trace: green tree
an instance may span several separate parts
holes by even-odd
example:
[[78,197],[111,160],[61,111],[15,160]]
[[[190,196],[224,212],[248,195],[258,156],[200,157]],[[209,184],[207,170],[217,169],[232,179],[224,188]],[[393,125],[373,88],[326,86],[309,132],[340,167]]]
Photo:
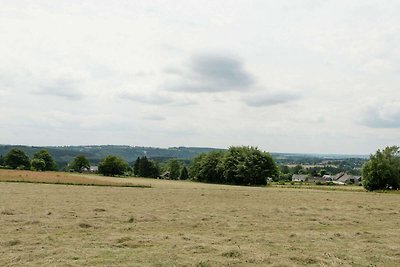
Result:
[[322,177],[325,175],[327,175],[327,170],[325,169],[321,169],[318,174],[321,178]]
[[295,174],[302,174],[300,173],[304,171],[304,170],[302,166],[301,165],[297,165],[292,168],[292,173]]
[[397,189],[400,187],[400,152],[399,147],[395,146],[390,146],[392,147],[387,147],[381,151],[380,149],[374,154],[371,155],[369,160],[363,165],[362,170],[363,184],[366,189],[371,191],[374,190],[384,189],[388,188]]
[[138,156],[134,164],[133,169],[134,175],[138,175],[137,176],[139,175],[140,162],[141,158],[139,157]]
[[197,156],[193,158],[189,167],[189,178],[193,179],[194,180],[198,180],[198,174],[199,174],[202,167],[202,163],[203,159],[208,155],[206,153],[202,153]]
[[99,169],[99,173],[100,173],[105,176],[109,176],[122,175],[128,168],[128,164],[121,158],[116,156],[110,155],[101,160],[98,167]]
[[19,149],[12,149],[6,154],[5,159],[5,165],[10,167],[14,169],[18,168],[25,169],[30,169],[30,161],[29,157],[25,154],[25,152]]
[[33,160],[32,158],[31,164],[31,168],[36,171],[45,171],[46,167],[46,164],[44,160],[39,158],[34,158]]
[[135,175],[142,177],[146,177],[155,178],[159,177],[160,173],[160,168],[158,163],[154,161],[149,159],[145,156],[141,157],[138,157],[135,162],[133,166],[133,171]]
[[220,151],[214,151],[200,155],[194,159],[190,167],[190,175],[194,180],[213,183],[222,183],[242,185],[266,185],[268,177],[275,179],[279,178],[279,171],[277,166],[272,158],[268,153],[260,151],[258,148],[241,146],[243,147],[230,147],[228,151],[224,152]]
[[83,155],[79,155],[74,158],[74,159],[70,164],[70,168],[75,171],[78,172],[82,172],[84,168],[89,169],[90,167],[90,163],[88,159]]
[[143,156],[142,158],[141,156],[138,166],[138,175],[142,177],[149,177],[150,175],[150,162],[147,156]]
[[44,170],[50,171],[57,170],[57,166],[54,160],[47,150],[40,150],[33,155],[33,159],[42,159],[45,163],[45,168]]
[[290,167],[286,165],[279,165],[279,167],[280,171],[284,174],[289,174],[290,172]]
[[159,163],[156,161],[151,160],[151,176],[149,177],[156,178],[160,176],[161,169]]
[[4,155],[0,155],[0,166],[4,166],[5,164],[5,160],[3,156]]
[[187,180],[188,178],[189,177],[187,168],[184,166],[181,170],[179,178],[181,180]]
[[178,179],[180,174],[180,168],[181,170],[180,162],[176,159],[170,159],[168,163],[168,169],[170,172],[170,179]]
[[195,176],[197,181],[212,183],[226,183],[224,176],[223,161],[224,153],[220,151],[213,151],[208,153],[202,158],[201,163],[198,174]]
[[279,174],[278,168],[271,156],[266,152],[261,152],[258,148],[241,146],[243,147],[230,147],[224,158],[224,175],[227,183],[242,185],[265,185],[267,182],[267,178],[273,178],[278,176]]

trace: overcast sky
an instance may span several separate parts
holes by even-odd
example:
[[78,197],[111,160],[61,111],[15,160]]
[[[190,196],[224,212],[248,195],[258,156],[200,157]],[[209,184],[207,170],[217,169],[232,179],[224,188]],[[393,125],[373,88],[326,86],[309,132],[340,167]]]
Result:
[[268,151],[279,152],[339,153],[370,153],[388,145],[400,145],[400,1],[344,0],[277,0],[198,1],[70,0],[46,1],[0,0],[0,143],[38,145],[123,144],[142,146],[201,146],[225,148],[231,145],[252,145]]

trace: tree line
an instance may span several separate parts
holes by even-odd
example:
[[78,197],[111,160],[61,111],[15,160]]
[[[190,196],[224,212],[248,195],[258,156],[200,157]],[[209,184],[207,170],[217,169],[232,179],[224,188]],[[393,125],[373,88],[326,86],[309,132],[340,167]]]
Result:
[[[131,166],[123,159],[117,156],[109,155],[102,159],[98,166],[98,172],[103,175],[108,176],[122,175],[155,178],[161,177],[171,179],[179,179],[184,180],[189,179],[200,182],[241,185],[266,185],[269,178],[273,180],[286,179],[293,173],[301,173],[305,170],[297,166],[290,168],[277,165],[269,153],[262,151],[257,148],[242,146],[238,147],[234,146],[225,151],[214,151],[200,154],[192,160],[188,168],[176,159],[171,159],[163,165],[145,156],[138,157]],[[367,190],[400,189],[400,149],[396,145],[378,151],[370,156],[369,160],[365,162],[362,168],[362,183]],[[53,158],[46,149],[35,152],[31,160],[22,150],[13,148],[4,156],[0,155],[0,166],[13,169],[44,171],[52,171],[57,170],[57,166]],[[68,165],[67,170],[78,172],[89,171],[91,162],[83,155],[78,155]],[[320,169],[317,174],[321,176],[326,173],[326,169]]]
[[35,153],[31,160],[25,153],[25,152],[19,149],[11,149],[4,157],[0,155],[0,166],[4,166],[12,169],[31,170],[29,169],[40,171],[52,171],[57,170],[57,166],[54,160],[47,150],[41,150]]

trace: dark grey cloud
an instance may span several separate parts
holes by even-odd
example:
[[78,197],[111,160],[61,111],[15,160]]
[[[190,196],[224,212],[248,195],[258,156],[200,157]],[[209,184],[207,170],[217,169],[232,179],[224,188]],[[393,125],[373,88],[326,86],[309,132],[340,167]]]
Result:
[[34,94],[41,95],[48,95],[53,96],[60,97],[72,100],[78,100],[84,98],[84,96],[81,91],[79,91],[77,87],[81,84],[81,81],[65,79],[58,79],[53,81],[40,83],[37,90],[30,91]]
[[253,107],[259,107],[270,106],[287,103],[288,102],[298,100],[300,97],[301,99],[300,95],[292,93],[284,92],[280,92],[282,93],[261,94],[246,96],[242,99],[245,103],[247,105]]
[[171,67],[165,70],[166,73],[171,74],[180,75],[180,79],[174,84],[166,86],[168,90],[176,91],[197,92],[212,92],[235,91],[241,91],[249,89],[254,85],[255,81],[252,75],[245,71],[243,62],[239,59],[232,56],[228,56],[215,54],[200,54],[192,57],[186,67],[185,71],[180,71],[179,69]]
[[398,102],[397,105],[393,104],[388,107],[386,106],[379,106],[369,107],[363,111],[358,122],[363,125],[367,126],[371,128],[400,128],[400,105]]

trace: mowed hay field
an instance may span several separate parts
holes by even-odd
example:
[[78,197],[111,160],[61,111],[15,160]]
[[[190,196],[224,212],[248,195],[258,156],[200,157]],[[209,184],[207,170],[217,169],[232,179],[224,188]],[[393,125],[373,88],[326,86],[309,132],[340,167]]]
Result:
[[306,266],[400,266],[400,195],[344,191],[329,191],[305,189],[240,187],[183,182],[133,178],[125,179],[80,175],[87,178],[105,181],[128,181],[136,184],[151,185],[151,188],[91,186],[0,182],[0,266]]

